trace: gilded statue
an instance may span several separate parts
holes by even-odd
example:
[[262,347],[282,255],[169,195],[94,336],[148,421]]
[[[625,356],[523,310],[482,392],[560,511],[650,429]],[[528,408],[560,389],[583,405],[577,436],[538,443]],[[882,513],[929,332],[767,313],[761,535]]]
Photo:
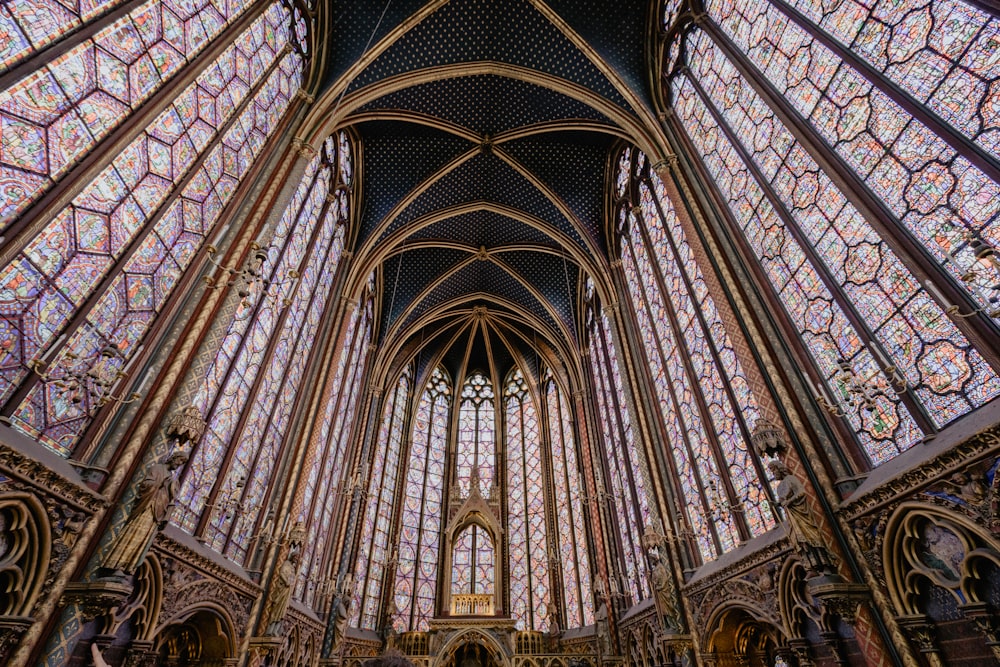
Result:
[[174,506],[174,500],[178,491],[178,482],[174,473],[188,461],[188,453],[176,452],[153,464],[138,488],[138,499],[128,516],[121,531],[113,541],[101,564],[101,568],[117,575],[133,575],[143,561],[156,534],[165,527]]
[[667,629],[679,630],[680,619],[670,575],[665,564],[655,551],[651,549],[651,558],[654,564],[650,572],[649,578],[654,592],[656,606]]
[[796,549],[805,560],[809,570],[818,573],[827,573],[832,571],[832,561],[826,546],[825,538],[808,507],[806,494],[802,482],[790,472],[786,465],[780,460],[773,460],[767,464],[773,477],[778,483],[775,493],[777,504],[785,510],[787,519],[787,530],[789,537]]
[[282,622],[288,608],[297,571],[297,566],[299,555],[297,549],[292,548],[278,569],[273,579],[267,609],[268,624],[265,631],[265,636],[280,636],[282,632]]

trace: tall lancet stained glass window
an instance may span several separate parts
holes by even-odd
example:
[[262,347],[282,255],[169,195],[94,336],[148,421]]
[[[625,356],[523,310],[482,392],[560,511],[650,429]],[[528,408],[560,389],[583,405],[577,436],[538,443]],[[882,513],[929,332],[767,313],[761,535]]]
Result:
[[397,631],[427,631],[428,621],[434,614],[443,507],[444,473],[452,405],[452,387],[446,371],[439,367],[432,372],[415,411],[412,430],[413,436],[405,479],[394,596],[396,613],[393,623]]
[[362,422],[356,418],[360,401],[363,394],[365,365],[373,325],[374,273],[360,304],[350,315],[342,335],[336,365],[328,379],[322,395],[323,414],[310,439],[310,454],[298,520],[303,521],[310,538],[303,546],[299,576],[295,596],[307,604],[316,602],[315,582],[322,581],[330,570],[331,546],[328,541],[332,534],[333,514],[340,500],[346,496],[350,487],[350,480],[344,478],[344,462],[352,437],[358,437]]
[[456,536],[452,549],[451,595],[490,595],[495,593],[495,564],[496,553],[494,540],[490,532],[481,525],[473,523],[465,528]]
[[355,573],[355,596],[351,609],[350,625],[371,630],[379,629],[381,623],[380,610],[383,581],[389,561],[392,556],[389,543],[395,510],[395,499],[401,459],[403,452],[411,390],[411,370],[406,368],[385,401],[380,427],[368,471],[368,493],[361,524],[362,530]]
[[[542,445],[538,412],[522,372],[516,368],[510,374],[505,384],[503,396],[507,473],[507,539],[509,554],[510,612],[520,630],[547,630],[547,615],[550,602],[549,553],[545,500],[548,495],[542,461]],[[553,561],[557,553],[552,550]]]
[[338,182],[338,141],[332,136],[309,166],[277,226],[264,254],[263,265],[270,281],[239,302],[234,294],[231,320],[216,355],[194,397],[193,403],[207,418],[207,429],[196,446],[182,481],[174,521],[238,563],[243,563],[281,451],[295,400],[323,316],[331,302],[330,293],[342,253],[348,209],[345,191],[330,197]]
[[774,517],[768,503],[768,483],[762,464],[748,447],[752,428],[761,417],[758,405],[729,338],[729,334],[698,265],[665,186],[641,152],[626,149],[619,160],[618,211],[620,257],[648,366],[652,375],[661,416],[668,436],[687,518],[704,560],[710,560],[774,526]]
[[[3,4],[17,22],[4,34],[13,40],[2,57],[9,64],[33,52],[37,57],[12,66],[10,87],[0,92],[0,129],[4,150],[0,159],[0,231],[5,230],[14,258],[0,269],[0,403],[25,395],[16,406],[4,406],[14,424],[61,454],[69,455],[112,391],[127,395],[120,385],[136,387],[131,371],[149,333],[186,271],[229,208],[238,189],[260,157],[299,87],[303,63],[301,49],[284,49],[295,41],[290,11],[279,1],[265,6],[239,33],[223,24],[244,12],[245,5],[196,3],[175,7],[191,20],[178,26],[178,41],[163,35],[157,17],[178,4],[170,0],[151,0],[94,33],[83,30],[67,35],[67,26],[92,21],[94,13],[75,14],[58,3],[28,3],[12,0]],[[124,148],[112,151],[110,131],[141,109],[160,109],[137,117]],[[189,59],[213,38],[224,34],[230,42],[212,59]],[[68,202],[57,210],[45,210],[45,194],[58,181]],[[77,177],[83,155],[97,156],[90,180]],[[44,359],[48,362],[43,376],[29,371]],[[154,104],[150,97],[161,93],[164,98]],[[45,58],[51,48],[61,55]]]
[[459,420],[457,444],[457,459],[455,469],[456,480],[460,494],[464,497],[468,496],[473,476],[478,475],[480,487],[478,492],[486,498],[495,481],[496,453],[495,433],[496,429],[495,396],[492,383],[487,375],[480,371],[475,371],[467,377],[460,397]]
[[593,281],[588,277],[586,285],[586,317],[589,355],[603,443],[607,460],[607,490],[613,499],[618,521],[617,542],[625,576],[625,580],[620,587],[623,593],[635,603],[650,596],[645,555],[639,540],[650,520],[650,500],[647,494],[648,484],[644,456],[639,450],[628,402],[632,392],[624,381],[612,330],[612,324],[601,310]]
[[[962,2],[931,2],[909,13],[855,4],[853,17],[829,13],[813,0],[794,1],[797,11],[779,0],[711,0],[703,26],[686,25],[687,39],[669,45],[666,86],[681,130],[710,175],[748,252],[759,259],[761,270],[815,362],[816,393],[845,417],[871,464],[878,465],[1000,394],[997,374],[969,340],[990,347],[992,325],[978,320],[1000,317],[997,303],[1000,275],[992,250],[1000,239],[1000,175],[994,141],[995,109],[973,106],[1000,67],[983,55],[997,41],[998,21]],[[940,40],[960,36],[961,45]]]
[[561,388],[548,370],[543,384],[550,448],[552,455],[552,472],[558,543],[556,547],[563,585],[564,628],[582,627],[594,624],[594,610],[591,586],[592,578],[583,500],[585,490],[578,459],[570,409]]

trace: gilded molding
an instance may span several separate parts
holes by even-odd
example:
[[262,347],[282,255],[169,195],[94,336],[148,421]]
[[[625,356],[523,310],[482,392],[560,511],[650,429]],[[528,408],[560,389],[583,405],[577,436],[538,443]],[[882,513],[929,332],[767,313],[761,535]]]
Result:
[[7,445],[0,443],[0,470],[35,487],[42,492],[56,496],[63,502],[71,504],[75,507],[93,514],[108,506],[108,500],[88,488],[73,482],[52,470],[44,463],[29,456]]
[[847,521],[852,521],[885,505],[912,495],[929,485],[961,470],[983,456],[1000,448],[1000,424],[985,430],[934,457],[911,468],[891,479],[886,480],[873,489],[857,497],[852,497],[840,505],[839,512]]

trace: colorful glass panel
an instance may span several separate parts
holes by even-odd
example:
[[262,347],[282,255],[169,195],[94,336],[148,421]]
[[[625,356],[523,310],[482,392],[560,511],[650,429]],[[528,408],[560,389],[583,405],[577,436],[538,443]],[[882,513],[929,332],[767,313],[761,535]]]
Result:
[[[919,401],[936,426],[943,425],[1000,394],[1000,381],[963,335],[906,268],[759,97],[746,84],[733,66],[704,34],[697,31],[689,42],[694,55],[693,75],[736,136],[753,136],[753,143],[743,146],[756,168],[802,231],[788,230],[788,234],[813,246],[822,262],[817,278],[834,284],[845,292],[846,300],[875,337],[863,350],[883,362],[862,375],[878,392],[878,401],[895,396],[883,369],[890,365],[901,370]],[[865,446],[874,463],[878,464],[894,453],[888,448]],[[902,449],[912,445],[920,432],[914,432],[912,436],[896,443]],[[838,393],[851,390],[840,381]],[[874,435],[869,428],[868,437],[883,438],[889,434]],[[869,425],[878,428],[878,419]]]
[[[295,194],[285,210],[272,238],[265,267],[273,267],[268,274],[269,286],[255,304],[245,303],[236,308],[215,360],[206,373],[191,403],[209,416],[205,433],[191,457],[178,497],[177,508],[172,517],[173,522],[190,532],[194,531],[205,507],[209,493],[218,478],[225,454],[236,433],[241,413],[249,404],[252,390],[267,354],[268,345],[279,322],[281,301],[287,296],[289,284],[285,277],[302,262],[306,247],[306,240],[311,237],[318,222],[317,197],[314,193],[310,201],[309,194],[317,190],[317,182],[329,175],[329,168],[321,169],[319,157],[309,166]],[[235,487],[220,491],[226,495],[235,493]],[[318,188],[325,192],[327,186],[320,184]]]
[[[661,412],[680,479],[687,515],[705,561],[716,556],[713,535],[725,553],[739,543],[738,521],[754,537],[773,527],[774,518],[767,506],[767,498],[754,461],[745,443],[749,442],[749,426],[760,418],[757,402],[728,340],[728,336],[662,181],[654,172],[638,181],[639,205],[623,238],[622,264],[657,393]],[[727,499],[720,473],[723,469],[736,494],[735,501]]]
[[788,0],[788,4],[801,12],[816,25],[954,127],[994,156],[1000,157],[1000,62],[996,57],[997,44],[1000,40],[1000,19],[969,3],[952,0],[858,0],[828,4],[813,0]]
[[552,455],[553,483],[558,542],[558,554],[562,570],[564,607],[566,628],[583,627],[594,623],[593,595],[591,589],[592,576],[588,551],[584,512],[580,500],[586,493],[577,458],[572,419],[562,391],[549,372],[545,387],[545,398]]
[[[983,240],[995,248],[1000,246],[1000,186],[851,66],[765,0],[713,0],[706,4],[709,12],[770,83],[803,116],[895,217],[895,222],[952,275],[954,283],[1000,319],[1000,267],[979,261],[973,242]],[[980,65],[985,79],[995,79],[1000,69],[996,56],[999,21],[958,2],[928,4],[880,2],[875,21],[866,22],[855,46],[921,102],[927,99],[933,112],[939,113],[995,151],[998,132],[977,133],[982,125],[994,126],[999,112],[996,104],[975,105],[987,93],[983,81],[972,76]],[[930,365],[953,371],[952,363],[961,366],[953,346],[944,344]],[[864,16],[863,5],[845,3],[840,32],[854,32],[847,26]],[[937,51],[947,51],[952,57],[943,59]],[[955,68],[954,57],[967,65]],[[995,84],[991,95],[994,99],[1000,90]],[[936,37],[930,36],[936,22]]]
[[344,460],[357,409],[357,405],[363,384],[364,362],[371,334],[372,318],[371,300],[369,296],[363,308],[356,308],[347,323],[342,345],[334,372],[330,375],[323,392],[324,411],[318,427],[312,435],[301,513],[298,518],[314,538],[306,541],[301,558],[302,566],[298,576],[295,597],[307,604],[315,604],[315,589],[312,583],[323,579],[326,554],[324,550],[331,535],[330,528],[337,502],[342,496],[346,485],[342,475],[345,466],[338,464]]
[[402,502],[398,560],[394,593],[396,613],[393,623],[397,631],[426,631],[434,609],[437,566],[439,551],[439,533],[441,529],[444,482],[444,464],[447,448],[448,423],[450,419],[452,390],[445,371],[440,367],[433,371],[414,414],[413,423],[413,436]]
[[468,377],[462,391],[460,405],[456,473],[459,491],[464,498],[468,496],[474,467],[480,479],[480,495],[487,497],[494,482],[495,468],[495,419],[494,394],[492,384],[487,376],[480,372],[476,372]]
[[[247,0],[231,2],[152,0],[133,10],[0,93],[0,232],[11,222],[157,90],[163,86],[250,4]],[[3,3],[36,48],[65,31],[79,15],[60,2],[16,0]],[[250,48],[246,54],[274,39],[288,19],[280,4],[273,4],[262,18],[235,40]],[[0,51],[0,63],[21,59],[33,50],[26,41]],[[215,78],[214,95],[224,94],[227,79],[217,70],[209,76]],[[210,103],[205,108],[207,124],[216,125],[216,111]],[[219,66],[218,61],[209,65],[209,72]],[[5,13],[0,9],[0,26]]]
[[634,437],[628,407],[619,403],[626,395],[617,360],[617,353],[610,337],[610,324],[606,316],[597,312],[595,303],[591,302],[588,307],[590,361],[609,472],[609,486],[618,518],[619,534],[627,592],[634,603],[649,597],[646,560],[638,539],[649,519],[649,504],[646,492],[646,482]]
[[452,595],[463,594],[485,595],[494,593],[495,573],[495,554],[494,543],[488,531],[476,524],[472,524],[459,533],[454,542],[452,556]]
[[504,391],[508,518],[507,538],[508,542],[511,614],[520,630],[547,630],[547,614],[550,603],[549,560],[545,505],[545,482],[543,478],[539,422],[537,413],[522,372],[518,368],[509,376]]
[[358,586],[351,609],[350,625],[370,630],[379,629],[382,585],[386,567],[390,559],[389,538],[395,506],[394,500],[405,430],[406,416],[411,384],[410,370],[406,369],[401,376],[390,398],[386,403],[371,465],[368,490],[368,502],[363,519],[359,553],[365,555],[358,558],[355,574],[355,581]]
[[[259,67],[231,69],[224,96],[211,95],[201,79],[190,86],[0,273],[0,311],[9,339],[0,362],[0,400],[6,399],[27,373],[29,364],[42,357],[77,310],[92,303],[84,324],[75,331],[51,363],[52,381],[39,383],[15,414],[15,423],[60,453],[66,453],[89,422],[102,394],[89,384],[72,397],[56,384],[71,370],[104,349],[115,349],[113,364],[121,370],[135,354],[144,335],[265,144],[289,104],[301,73],[301,60],[293,53],[273,62],[278,51],[253,41],[231,47],[219,60],[233,59],[240,48],[255,48]],[[199,97],[219,106],[218,125],[211,126],[195,114]],[[90,298],[116,264],[121,268],[96,300]]]

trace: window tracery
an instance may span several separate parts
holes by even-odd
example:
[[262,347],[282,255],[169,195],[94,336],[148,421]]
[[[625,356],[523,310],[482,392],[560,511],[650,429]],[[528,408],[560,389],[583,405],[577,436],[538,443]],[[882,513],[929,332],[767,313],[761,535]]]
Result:
[[550,600],[549,563],[549,548],[546,515],[546,483],[543,473],[539,418],[523,374],[518,368],[508,376],[504,392],[506,460],[507,464],[507,541],[509,553],[509,569],[511,614],[520,629],[544,631]]
[[487,498],[495,480],[496,452],[495,433],[496,429],[495,396],[491,380],[482,371],[476,371],[467,378],[460,397],[460,405],[457,448],[456,479],[460,493],[464,498],[469,495],[474,467],[480,484],[479,494]]
[[[338,500],[349,492],[352,482],[343,476],[344,466],[334,463],[345,460],[349,450],[350,436],[358,429],[355,425],[359,400],[362,394],[368,347],[372,336],[374,295],[371,282],[359,308],[355,309],[348,322],[335,371],[325,389],[323,404],[325,408],[311,453],[310,463],[305,479],[305,491],[299,520],[304,522],[305,530],[314,538],[306,541],[300,561],[302,565],[295,593],[296,598],[308,604],[316,599],[317,582],[323,580],[328,570],[327,562],[330,547],[331,527]],[[341,180],[345,176],[341,169]]]
[[427,621],[434,615],[439,554],[439,534],[442,527],[445,468],[452,400],[452,387],[444,369],[439,367],[432,372],[415,412],[413,422],[413,436],[406,475],[406,484],[402,501],[398,562],[394,592],[396,615],[394,622],[397,631],[427,631]]
[[[936,45],[923,34],[934,21],[961,13],[961,3],[928,3],[904,22],[914,30],[905,37],[885,30],[885,18],[856,3],[854,13],[827,15],[819,27],[781,1],[758,0],[740,5],[724,0],[711,1],[704,29],[690,28],[669,78],[669,90],[682,127],[706,166],[752,252],[810,352],[823,379],[817,394],[848,420],[871,464],[878,465],[1000,394],[1000,379],[962,331],[961,321],[934,282],[962,290],[987,313],[995,307],[997,279],[995,263],[981,261],[997,238],[998,184],[978,166],[991,159],[981,145],[954,149],[954,130],[943,124],[927,127],[938,112],[921,104],[935,94],[950,95],[943,78],[966,76],[961,60],[976,61],[975,49],[945,68],[952,74],[932,74],[925,68]],[[860,60],[813,36],[825,30],[854,37]],[[932,84],[918,100],[883,89],[905,70],[913,74],[903,88]],[[973,42],[996,32],[996,24],[982,17],[961,32]],[[931,282],[921,282],[912,271],[913,262],[931,268]],[[850,176],[831,178],[828,165],[843,164]],[[795,5],[814,17],[822,10],[805,0]],[[894,63],[872,56],[889,48],[899,59]],[[752,74],[765,82],[755,89],[744,77]]]
[[411,370],[408,366],[402,373],[392,393],[385,404],[368,478],[368,503],[363,516],[359,553],[367,555],[357,560],[354,579],[356,587],[355,598],[351,607],[351,625],[375,631],[381,627],[381,602],[383,579],[391,557],[389,541],[393,523],[396,490],[407,422],[407,413],[411,392]]
[[213,548],[240,563],[244,561],[273,470],[279,458],[298,388],[309,358],[343,250],[345,226],[348,209],[345,191],[328,197],[337,184],[337,142],[331,139],[308,167],[272,238],[267,266],[273,267],[266,289],[255,301],[245,300],[237,306],[220,348],[193,401],[195,406],[209,415],[204,436],[192,453],[191,461],[184,475],[173,520],[184,529],[197,533]]
[[[301,78],[303,57],[282,47],[290,40],[289,11],[277,2],[262,13],[185,88],[123,150],[34,236],[25,237],[23,248],[0,273],[0,400],[9,401],[26,382],[27,396],[13,409],[12,422],[61,454],[68,455],[109,394],[107,388],[88,379],[72,383],[79,391],[64,391],[77,367],[93,365],[104,351],[110,351],[108,365],[119,384],[181,277],[209,236],[288,107]],[[93,87],[98,76],[136,87],[136,101],[147,93],[146,84],[127,78],[107,60],[94,68],[65,60],[84,56],[72,50],[51,66],[68,68],[60,85],[49,70],[39,70],[22,89],[16,86],[1,94],[0,113],[51,126],[50,136],[19,121],[4,122],[4,130],[18,135],[4,138],[10,159],[48,161],[34,166],[60,175],[92,142],[79,118],[104,124],[98,97],[62,96],[59,86]],[[21,190],[28,183],[44,183],[26,173],[0,175],[4,196],[17,203],[0,214],[11,220],[35,197]],[[37,142],[70,140],[71,146],[46,148]],[[49,361],[42,377],[30,373],[44,357]],[[77,120],[56,121],[54,114],[64,114]]]
[[768,503],[766,478],[758,461],[748,449],[752,425],[760,419],[759,407],[730,342],[727,331],[687,241],[672,203],[659,176],[649,170],[648,161],[640,152],[625,151],[618,165],[624,175],[635,174],[631,189],[638,194],[639,206],[632,208],[627,198],[620,203],[619,228],[622,266],[657,395],[661,416],[669,437],[687,515],[704,561],[734,548],[746,536],[758,536],[776,524]]
[[583,503],[578,502],[586,493],[579,467],[570,409],[561,390],[551,372],[547,371],[544,385],[549,440],[552,457],[554,500],[557,527],[558,551],[562,576],[565,623],[567,628],[583,627],[594,624],[593,594],[591,589],[592,573]]
[[599,308],[593,282],[587,278],[585,314],[587,324],[589,357],[599,420],[604,441],[609,489],[619,520],[617,538],[619,542],[625,580],[622,592],[635,603],[650,596],[646,559],[639,540],[649,522],[650,510],[640,453],[636,442],[628,406],[620,401],[626,400],[626,389],[624,385],[609,319]]

